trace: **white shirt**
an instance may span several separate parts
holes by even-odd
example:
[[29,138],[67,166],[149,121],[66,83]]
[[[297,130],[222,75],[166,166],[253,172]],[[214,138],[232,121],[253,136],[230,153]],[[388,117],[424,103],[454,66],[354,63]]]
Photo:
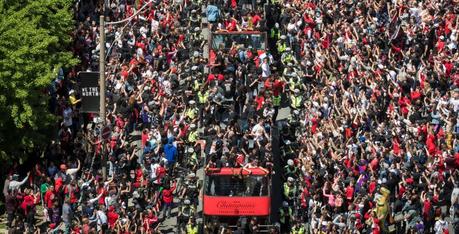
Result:
[[153,20],[152,19],[151,28],[152,33],[154,33],[158,30],[159,26],[159,21]]
[[459,109],[459,99],[453,98],[452,99],[451,97],[450,102],[453,106],[454,111],[457,112]]
[[441,221],[443,220],[439,220],[435,222],[434,230],[436,234],[444,234],[443,229],[448,229],[448,222],[445,220]]
[[262,70],[262,77],[265,78],[269,77],[271,74],[270,68],[268,63],[264,62],[263,62],[261,66]]
[[157,163],[155,164],[153,164],[149,167],[151,167],[151,172],[150,177],[153,179],[157,177],[156,173],[157,169],[161,166]]

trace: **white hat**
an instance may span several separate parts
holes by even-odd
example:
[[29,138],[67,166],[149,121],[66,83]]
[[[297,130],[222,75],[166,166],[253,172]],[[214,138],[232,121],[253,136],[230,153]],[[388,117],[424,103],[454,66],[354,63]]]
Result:
[[294,93],[299,93],[300,92],[299,89],[294,89]]
[[190,203],[191,203],[189,199],[186,199],[184,202],[185,205],[190,205]]
[[293,64],[292,63],[288,63],[287,66],[293,66]]
[[[196,125],[194,124],[190,124],[190,128],[192,129],[196,128]],[[191,102],[191,101],[190,100],[190,102]]]
[[289,166],[293,166],[294,165],[294,161],[291,159],[290,158],[287,162],[287,163]]
[[198,67],[196,66],[192,66],[191,70],[194,71],[198,69]]
[[194,30],[196,32],[200,31],[200,28],[199,27],[195,27]]
[[190,100],[189,103],[191,105],[195,104],[196,102],[194,100]]
[[72,89],[72,90],[69,91],[69,95],[73,94],[74,93],[76,92]]
[[294,178],[290,177],[288,177],[287,180],[289,182],[294,182],[295,181]]
[[285,35],[281,35],[280,38],[281,39],[286,39],[286,36]]
[[291,49],[292,48],[288,47],[287,46],[286,51],[291,51]]

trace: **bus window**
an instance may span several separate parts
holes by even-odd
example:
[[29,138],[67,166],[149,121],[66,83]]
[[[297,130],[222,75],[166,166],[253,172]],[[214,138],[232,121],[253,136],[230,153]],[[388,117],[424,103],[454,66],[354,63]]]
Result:
[[213,196],[241,196],[245,197],[250,196],[268,196],[269,181],[267,176],[245,176],[241,177],[239,176],[223,175],[207,175],[206,185],[205,189],[206,195]]
[[233,43],[234,42],[239,45],[243,45],[246,47],[250,46],[255,49],[259,50],[263,50],[266,49],[265,40],[264,34],[214,34],[213,33],[211,45],[212,43],[212,49],[215,50],[230,49]]

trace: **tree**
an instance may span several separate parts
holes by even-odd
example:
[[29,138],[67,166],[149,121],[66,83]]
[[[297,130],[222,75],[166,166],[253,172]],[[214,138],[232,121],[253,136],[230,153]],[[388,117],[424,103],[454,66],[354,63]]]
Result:
[[69,67],[74,65],[79,61],[73,57],[69,47],[72,41],[71,33],[74,28],[74,24],[72,12],[72,0],[1,0],[0,5],[0,113],[0,159],[24,159],[32,150],[45,145],[55,132],[56,117],[49,113],[47,108],[49,97],[46,91],[52,80],[56,78],[59,67]]

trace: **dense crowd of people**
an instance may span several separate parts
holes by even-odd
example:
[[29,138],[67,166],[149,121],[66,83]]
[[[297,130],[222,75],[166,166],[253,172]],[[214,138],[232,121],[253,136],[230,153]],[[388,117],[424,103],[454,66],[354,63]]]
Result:
[[[73,52],[82,62],[78,67],[62,70],[50,88],[50,110],[61,117],[57,140],[49,145],[44,158],[22,179],[12,167],[4,187],[9,229],[12,233],[32,232],[46,225],[46,233],[160,233],[161,223],[176,216],[177,226],[174,232],[197,233],[233,233],[220,225],[199,226],[197,210],[202,183],[197,176],[198,168],[237,167],[247,170],[260,166],[282,178],[282,205],[278,212],[280,221],[270,229],[270,233],[447,233],[459,231],[459,148],[458,135],[459,86],[458,55],[459,3],[453,0],[333,1],[270,0],[264,8],[264,1],[152,1],[115,0],[104,7],[94,1],[79,1],[76,6]],[[107,57],[107,115],[104,120],[113,129],[109,141],[100,140],[100,120],[96,115],[79,112],[81,104],[77,72],[98,70],[99,14],[105,14],[107,23],[129,19],[121,24],[107,24],[105,29]],[[267,31],[268,41],[262,50],[246,44],[210,45],[215,53],[209,61],[204,50],[207,40],[200,31],[206,26],[211,31]],[[272,143],[274,126],[280,130],[281,165],[274,165]],[[239,225],[234,233],[257,233],[259,229],[255,219],[245,227]],[[43,213],[43,222],[37,222],[38,213]],[[170,211],[175,207],[179,208],[177,215]],[[209,25],[201,23],[205,17]]]

